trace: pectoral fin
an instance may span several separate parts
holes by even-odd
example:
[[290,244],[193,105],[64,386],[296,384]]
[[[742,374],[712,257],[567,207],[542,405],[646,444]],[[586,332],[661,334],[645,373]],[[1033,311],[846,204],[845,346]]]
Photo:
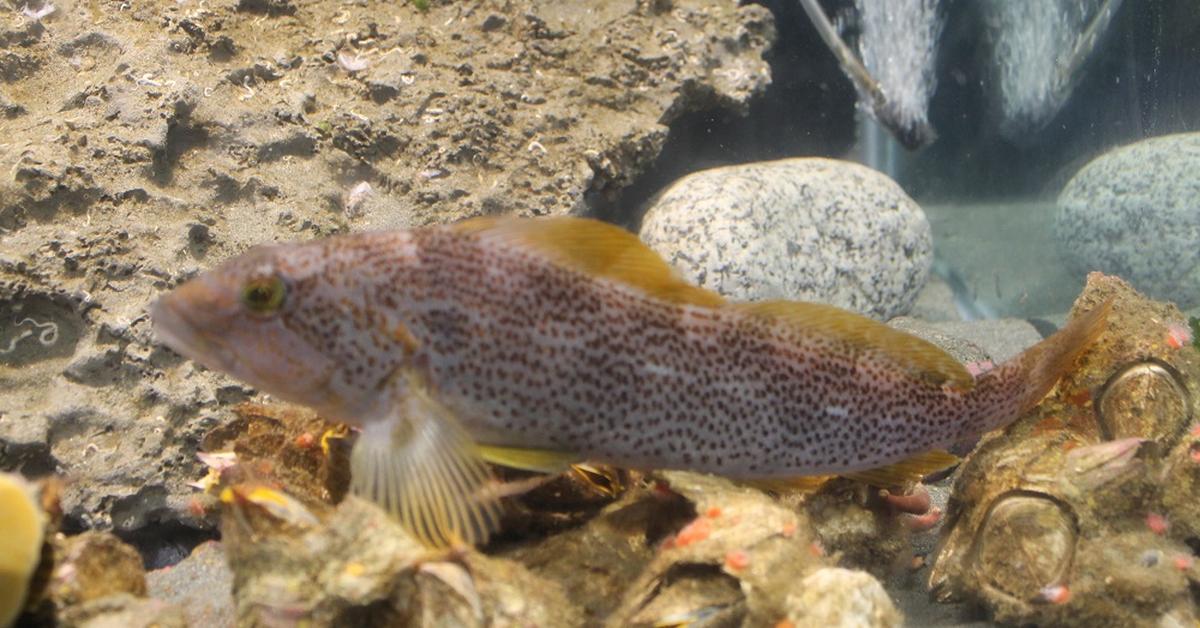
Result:
[[880,487],[902,486],[909,483],[918,482],[926,476],[953,466],[959,462],[959,458],[943,450],[933,450],[916,455],[891,465],[862,471],[842,474],[844,477]]
[[438,548],[483,543],[498,526],[500,510],[499,496],[478,449],[448,410],[419,388],[409,387],[392,418],[366,425],[351,455],[352,488],[355,493],[377,503],[398,519],[403,526],[425,545]]

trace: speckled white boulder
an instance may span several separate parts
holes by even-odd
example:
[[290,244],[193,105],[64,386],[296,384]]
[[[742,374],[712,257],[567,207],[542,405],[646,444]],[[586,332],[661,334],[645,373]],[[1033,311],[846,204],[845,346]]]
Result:
[[883,320],[906,312],[926,280],[932,260],[931,228],[922,210],[895,182],[881,173],[855,163],[819,158],[799,158],[718,168],[695,173],[679,180],[663,193],[645,215],[640,234],[643,241],[663,255],[689,279],[735,300],[789,299],[830,303]]
[[1095,270],[1123,277],[1153,298],[1173,301],[1186,308],[1200,303],[1200,132],[1157,137],[1115,149],[1091,161],[1073,177],[1059,196],[1056,223],[1056,234],[1066,258],[1080,273]]
[[879,581],[866,572],[830,567],[817,570],[804,578],[796,587],[796,592],[787,596],[786,603],[788,618],[795,626],[813,626],[883,628],[897,627],[903,624],[904,619]]

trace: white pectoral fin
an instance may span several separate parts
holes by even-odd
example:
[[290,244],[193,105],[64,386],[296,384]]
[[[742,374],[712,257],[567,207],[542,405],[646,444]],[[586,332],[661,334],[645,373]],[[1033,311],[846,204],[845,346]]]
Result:
[[398,519],[403,526],[425,545],[438,548],[483,543],[498,528],[500,511],[499,496],[489,471],[477,448],[450,411],[422,391],[409,389],[391,418],[365,426],[351,456],[352,489],[355,493],[377,503]]

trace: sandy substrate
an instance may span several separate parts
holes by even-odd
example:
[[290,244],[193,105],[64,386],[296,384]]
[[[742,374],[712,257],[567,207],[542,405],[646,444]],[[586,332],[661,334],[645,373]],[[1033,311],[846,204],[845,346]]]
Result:
[[1016,202],[1006,203],[935,205],[924,207],[933,229],[936,255],[961,276],[968,290],[978,302],[989,308],[999,317],[1059,317],[1069,310],[1073,301],[1083,287],[1085,278],[1072,272],[1060,257],[1054,234],[1054,206],[1052,202]]

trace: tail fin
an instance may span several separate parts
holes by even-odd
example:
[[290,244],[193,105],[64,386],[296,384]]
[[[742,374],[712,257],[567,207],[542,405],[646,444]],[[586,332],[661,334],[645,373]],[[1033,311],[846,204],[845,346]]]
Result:
[[1107,318],[1112,308],[1113,299],[1109,298],[1087,313],[1077,317],[1057,332],[1024,352],[1018,357],[1023,370],[1027,371],[1026,392],[1020,409],[1022,413],[1036,405],[1072,367],[1077,358],[1091,345],[1107,326]]
[[962,437],[968,439],[1000,427],[1017,418],[1035,406],[1072,367],[1077,358],[1091,345],[1107,326],[1107,318],[1112,308],[1112,297],[1085,314],[1078,316],[1057,332],[1005,363],[979,377],[974,388],[970,393],[970,418],[964,426]]

